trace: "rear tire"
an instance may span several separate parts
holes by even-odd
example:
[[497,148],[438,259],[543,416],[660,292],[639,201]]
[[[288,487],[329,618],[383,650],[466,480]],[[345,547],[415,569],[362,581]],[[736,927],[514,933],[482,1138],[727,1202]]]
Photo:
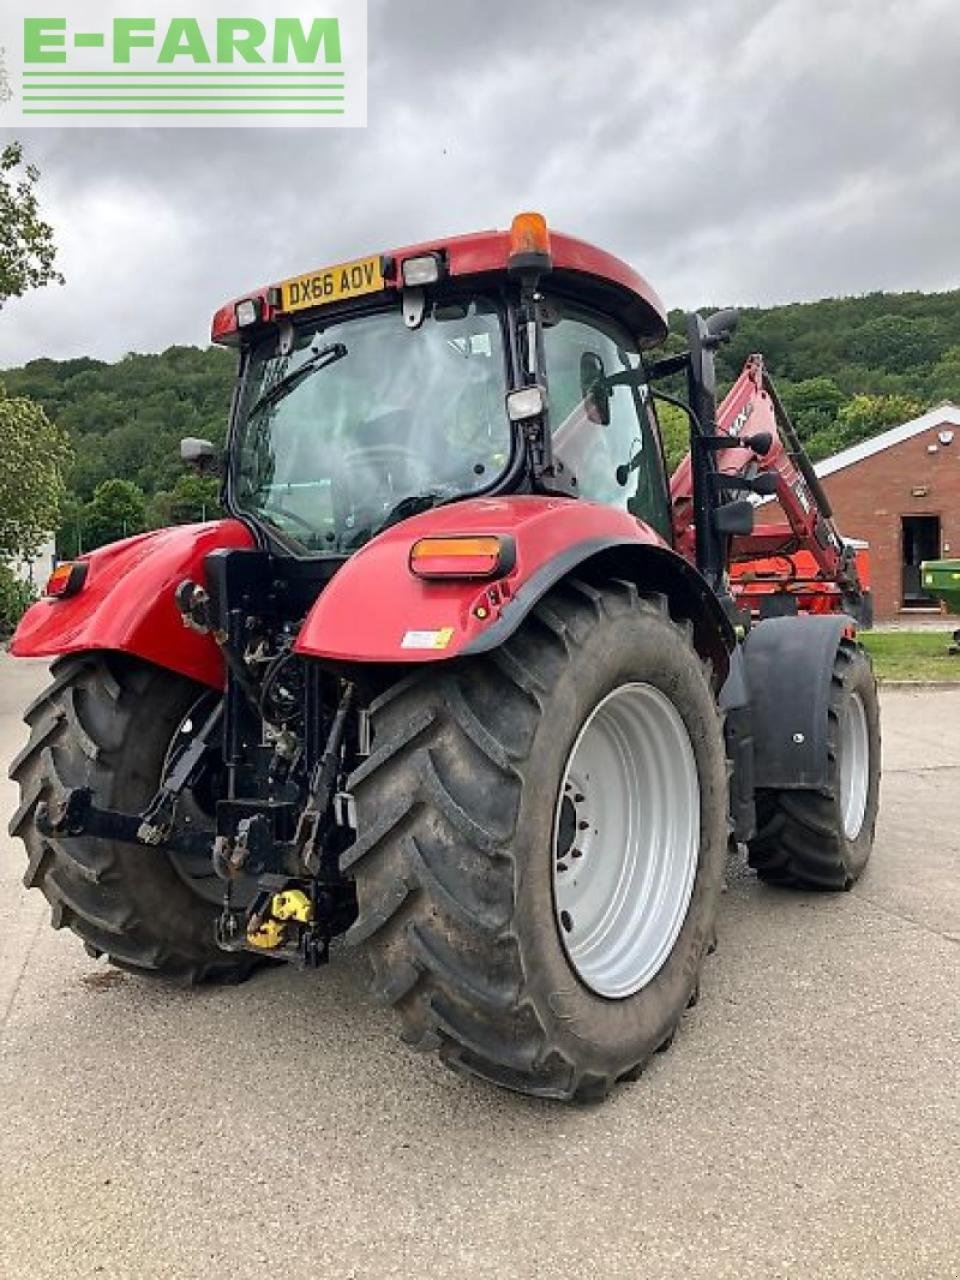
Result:
[[[593,1101],[604,1097],[618,1080],[634,1079],[654,1052],[669,1045],[683,1012],[697,997],[701,961],[713,942],[728,829],[725,758],[720,720],[707,675],[685,627],[671,620],[664,597],[640,598],[632,584],[613,583],[600,590],[569,581],[553,591],[502,649],[486,657],[416,670],[373,704],[374,753],[350,780],[358,814],[358,838],[341,863],[356,882],[360,914],[347,939],[364,947],[373,965],[373,992],[400,1014],[403,1038],[418,1049],[435,1050],[448,1066],[523,1093],[564,1100]],[[654,688],[689,742],[699,806],[688,895],[661,964],[640,989],[619,999],[598,995],[579,975],[563,944],[554,896],[554,831],[569,763],[582,729],[609,695],[628,686]],[[657,760],[659,778],[669,780],[672,759]]]
[[749,846],[749,862],[763,881],[777,886],[827,891],[848,891],[863,873],[872,851],[879,803],[881,760],[880,718],[876,684],[870,660],[862,646],[844,638],[838,649],[833,672],[828,712],[828,753],[829,775],[827,790],[760,790],[757,795],[758,833]]
[[63,658],[52,667],[53,682],[24,714],[31,731],[29,742],[11,766],[10,775],[20,786],[21,802],[9,826],[10,835],[23,839],[29,858],[24,884],[40,888],[50,903],[53,928],[70,927],[94,957],[104,954],[117,966],[148,974],[190,981],[242,981],[260,961],[257,956],[224,952],[215,945],[214,930],[219,908],[196,891],[163,851],[92,838],[47,839],[36,829],[36,807],[75,786],[91,787],[97,804],[131,813],[142,812],[158,788],[168,747],[181,720],[205,690],[191,681],[149,664],[117,655],[93,653]]

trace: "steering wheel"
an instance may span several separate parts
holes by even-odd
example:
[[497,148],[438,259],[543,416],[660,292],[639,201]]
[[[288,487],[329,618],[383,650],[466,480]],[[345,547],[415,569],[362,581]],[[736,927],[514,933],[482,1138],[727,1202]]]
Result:
[[282,517],[307,530],[312,536],[316,536],[318,532],[315,526],[307,519],[279,505],[267,503],[262,503],[258,508],[264,512],[271,512]]

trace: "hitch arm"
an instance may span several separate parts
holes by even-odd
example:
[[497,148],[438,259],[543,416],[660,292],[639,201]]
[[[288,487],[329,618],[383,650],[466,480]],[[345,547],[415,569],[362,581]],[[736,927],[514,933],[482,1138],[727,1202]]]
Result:
[[[142,816],[101,808],[93,804],[93,792],[87,787],[77,787],[66,791],[54,802],[41,801],[37,806],[35,818],[37,829],[47,838],[75,838],[83,836],[118,841],[150,849],[158,848],[157,842],[144,840],[140,834],[143,823]],[[210,856],[213,839],[212,833],[172,829],[163,843],[163,850],[186,855]]]

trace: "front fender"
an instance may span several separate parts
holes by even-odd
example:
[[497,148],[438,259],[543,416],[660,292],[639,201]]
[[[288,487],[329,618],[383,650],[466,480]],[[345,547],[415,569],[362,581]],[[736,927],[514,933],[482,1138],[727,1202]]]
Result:
[[203,558],[215,549],[254,546],[253,536],[239,521],[225,521],[176,527],[137,536],[108,545],[83,557],[90,565],[80,593],[64,600],[43,600],[28,609],[14,635],[10,650],[17,657],[46,657],[98,649],[128,653],[217,688],[224,684],[223,662],[214,640],[183,627],[173,594],[185,577],[203,582]]
[[[623,510],[585,501],[535,496],[512,496],[459,502],[410,519],[383,532],[343,565],[314,605],[299,634],[295,650],[301,655],[343,662],[384,663],[423,663],[482,653],[503,644],[552,585],[587,562],[604,560],[613,575],[630,577],[645,585],[633,553],[644,553],[644,564],[666,567],[650,576],[700,579],[695,570],[673,552],[652,529]],[[409,570],[410,549],[420,537],[456,535],[510,535],[516,546],[515,564],[502,580],[496,582],[420,580]],[[650,582],[652,589],[663,589],[659,582]]]

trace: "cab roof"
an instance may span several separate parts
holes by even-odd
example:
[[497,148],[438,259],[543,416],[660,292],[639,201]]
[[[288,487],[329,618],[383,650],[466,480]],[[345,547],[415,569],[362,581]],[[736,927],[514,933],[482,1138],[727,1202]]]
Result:
[[[548,268],[542,279],[544,286],[571,297],[623,322],[642,347],[656,346],[666,337],[668,326],[664,305],[649,283],[626,262],[582,240],[550,230]],[[522,214],[514,223],[514,231],[489,230],[400,248],[378,255],[382,272],[383,293],[403,290],[403,265],[407,260],[436,256],[442,261],[444,279],[482,279],[507,273],[518,250],[514,232]],[[243,303],[251,303],[258,317],[256,328],[283,319],[292,309],[287,305],[289,280],[258,288],[225,304],[214,315],[211,336],[214,342],[238,346],[242,332],[236,309]],[[354,263],[326,267],[304,274],[303,281],[360,264]]]

